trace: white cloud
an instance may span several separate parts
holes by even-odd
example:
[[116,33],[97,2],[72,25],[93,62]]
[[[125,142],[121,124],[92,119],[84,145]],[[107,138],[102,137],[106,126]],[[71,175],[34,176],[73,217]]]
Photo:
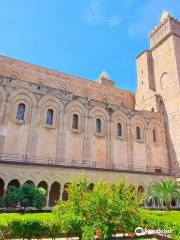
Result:
[[98,24],[102,23],[103,19],[103,11],[101,3],[101,1],[96,0],[92,0],[90,4],[88,5],[87,10],[85,14],[85,19],[88,24]]
[[113,27],[117,26],[121,23],[121,19],[119,15],[120,14],[116,14],[110,10],[113,5],[112,2],[108,0],[91,0],[86,6],[84,10],[83,8],[83,17],[85,20],[87,24],[94,25],[104,25],[109,27]]
[[116,15],[112,16],[111,18],[107,19],[107,23],[109,27],[114,27],[118,26],[121,22],[120,16]]

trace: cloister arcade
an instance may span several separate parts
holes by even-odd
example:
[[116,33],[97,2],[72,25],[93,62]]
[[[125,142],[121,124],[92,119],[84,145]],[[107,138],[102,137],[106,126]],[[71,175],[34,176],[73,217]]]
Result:
[[[54,206],[56,202],[60,199],[67,201],[68,199],[68,193],[67,189],[69,184],[69,182],[68,182],[63,185],[56,181],[49,185],[48,184],[46,181],[42,180],[37,185],[37,187],[41,187],[46,190],[47,194],[47,203],[46,208],[50,208]],[[9,182],[10,183],[5,184],[4,180],[1,177],[0,180],[0,198],[2,198],[4,197],[7,190],[10,186],[14,186],[18,188],[21,186],[20,182],[18,179],[14,179]],[[144,188],[141,184],[137,189],[138,192],[144,192]],[[93,190],[93,189],[95,185],[94,183],[89,183],[89,190]],[[29,180],[28,180],[24,182],[26,183],[33,184],[35,185],[33,181]],[[4,186],[6,185],[7,187]]]
[[[68,194],[67,190],[69,183],[66,183],[63,185],[56,181],[54,182],[49,186],[47,182],[42,180],[37,185],[37,187],[40,187],[46,190],[47,194],[47,203],[46,208],[53,207],[58,200],[61,199],[65,201],[69,200],[68,199]],[[10,183],[5,184],[4,180],[1,177],[0,179],[0,199],[4,197],[7,190],[10,186],[14,186],[18,188],[21,186],[20,182],[18,179],[14,179],[9,182]],[[89,189],[93,191],[94,185],[95,187],[94,183],[90,183],[89,185]],[[35,185],[33,181],[29,180],[28,180],[23,183],[27,183]],[[6,185],[7,187],[4,186]]]

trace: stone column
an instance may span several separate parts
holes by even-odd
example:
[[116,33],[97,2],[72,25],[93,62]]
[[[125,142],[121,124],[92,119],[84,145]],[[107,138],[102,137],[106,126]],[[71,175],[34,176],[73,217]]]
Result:
[[132,125],[129,123],[126,124],[127,134],[126,132],[127,138],[127,152],[128,166],[130,170],[133,170],[134,159],[133,158],[133,140],[132,129]]
[[149,128],[145,128],[145,136],[146,152],[147,163],[146,166],[148,171],[153,165],[152,160],[151,149],[150,145],[151,146],[150,132]]
[[49,197],[50,191],[51,190],[47,189],[47,199],[46,208],[49,208]]
[[65,150],[65,113],[64,109],[60,109],[60,112],[58,116],[58,128],[59,126],[58,133],[57,141],[56,156],[56,161],[58,162],[62,162],[66,159],[63,158],[65,158],[64,154]]
[[106,162],[108,165],[112,164],[112,160],[111,147],[111,120],[112,119],[106,121],[106,137],[105,135],[106,139],[106,152],[107,150],[106,155]]

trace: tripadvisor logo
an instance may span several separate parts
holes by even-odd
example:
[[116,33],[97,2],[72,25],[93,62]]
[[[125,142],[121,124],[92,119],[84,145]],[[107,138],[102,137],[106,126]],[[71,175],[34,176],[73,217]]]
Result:
[[168,234],[169,236],[172,232],[172,230],[164,230],[166,229],[160,230],[162,229],[154,230],[150,230],[144,229],[141,227],[137,227],[135,230],[135,234],[138,236],[152,235],[156,235],[168,237]]

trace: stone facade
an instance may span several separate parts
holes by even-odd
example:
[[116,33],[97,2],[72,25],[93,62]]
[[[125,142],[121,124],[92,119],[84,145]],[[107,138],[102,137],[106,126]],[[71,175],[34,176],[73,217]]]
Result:
[[[180,49],[179,38],[179,22],[165,13],[160,27],[151,34],[151,50],[146,51],[137,58],[138,86],[136,94],[116,88],[114,83],[104,71],[98,80],[94,82],[6,57],[0,55],[0,196],[3,195],[9,183],[18,185],[27,181],[31,181],[46,188],[52,197],[49,206],[62,195],[60,189],[64,190],[71,178],[83,174],[87,175],[93,185],[99,179],[104,179],[108,181],[117,181],[120,177],[124,176],[127,182],[145,188],[151,181],[167,177],[178,172],[178,161],[180,154],[178,147],[180,140],[180,132],[175,124],[180,120],[179,109],[179,91],[180,63],[179,54]],[[162,27],[166,29],[158,38],[155,36]]]
[[170,162],[170,167],[176,175],[180,175],[179,167],[180,159],[180,132],[178,128],[178,124],[180,120],[180,21],[170,16],[168,12],[164,12],[162,16],[160,24],[150,33],[150,41],[151,49],[145,51],[137,57],[138,88],[136,94],[136,110],[156,111],[161,112],[164,120],[169,158]]

